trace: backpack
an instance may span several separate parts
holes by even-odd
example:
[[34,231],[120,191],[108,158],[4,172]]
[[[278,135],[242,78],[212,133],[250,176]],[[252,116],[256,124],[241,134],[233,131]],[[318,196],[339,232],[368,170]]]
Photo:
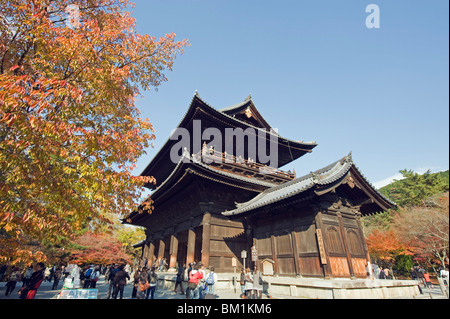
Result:
[[214,278],[213,273],[210,273],[207,278],[206,280],[206,284],[211,285],[215,284],[214,283]]
[[92,270],[90,267],[85,273],[85,275],[84,273],[85,278],[90,278],[91,272],[92,274]]

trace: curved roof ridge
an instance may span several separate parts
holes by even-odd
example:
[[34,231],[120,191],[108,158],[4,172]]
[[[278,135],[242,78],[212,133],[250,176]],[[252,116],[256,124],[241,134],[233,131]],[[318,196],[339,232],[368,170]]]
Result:
[[251,210],[265,206],[272,203],[277,202],[305,191],[317,185],[325,185],[333,183],[343,177],[350,169],[354,165],[350,151],[350,154],[339,160],[321,169],[280,185],[275,186],[262,192],[249,201],[242,203],[236,203],[236,209],[222,212],[222,214],[226,216],[235,215]]

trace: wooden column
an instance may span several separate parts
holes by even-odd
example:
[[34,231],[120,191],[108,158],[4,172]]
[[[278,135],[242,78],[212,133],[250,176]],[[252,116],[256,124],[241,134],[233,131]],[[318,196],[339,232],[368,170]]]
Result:
[[195,246],[196,235],[194,230],[189,228],[188,233],[187,253],[186,260],[186,267],[188,267],[189,263],[193,263],[194,262]]
[[[165,243],[163,239],[159,239],[159,245],[158,254],[158,258],[164,258],[165,248]],[[159,268],[159,265],[158,266]]]
[[177,258],[178,248],[178,237],[177,239],[176,235],[171,235],[170,240],[170,249],[169,254],[170,252],[169,268],[171,269],[175,269],[176,267]]
[[340,212],[338,212],[336,213],[339,221],[339,226],[343,243],[344,248],[347,258],[347,260],[349,268],[350,275],[351,277],[355,277],[354,273],[353,264],[351,258],[350,252],[348,246],[347,236],[343,223],[342,217]]
[[211,214],[207,212],[204,215],[202,223],[203,228],[202,231],[202,243],[201,256],[202,254],[201,260],[205,267],[209,267],[210,252],[210,248],[211,226]]
[[151,242],[149,243],[148,256],[149,254],[148,260],[148,264],[144,266],[150,267],[152,266],[155,259],[154,250],[155,252],[155,246],[153,242]]
[[146,242],[143,247],[142,255],[141,259],[141,265],[143,266],[147,266],[144,264],[146,259],[147,261],[149,257],[148,258],[149,248],[149,243]]
[[[329,259],[328,250],[325,238],[323,238],[322,243],[319,244],[319,246],[323,246],[323,252],[319,252],[320,254],[324,253],[326,258],[327,263],[325,265],[322,261],[321,263],[323,267],[324,273],[325,278],[329,278],[332,277],[332,273]],[[319,211],[315,211],[317,212],[315,217],[316,227],[316,234],[318,229],[320,229],[321,233],[324,234],[325,229],[324,229],[322,221],[322,213]],[[319,257],[322,259],[323,256]]]

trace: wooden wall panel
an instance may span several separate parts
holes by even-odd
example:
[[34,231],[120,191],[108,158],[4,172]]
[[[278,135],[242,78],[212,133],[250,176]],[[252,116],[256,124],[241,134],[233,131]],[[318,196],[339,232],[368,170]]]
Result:
[[295,273],[294,258],[292,257],[282,257],[284,258],[279,258],[277,259],[278,267],[278,273],[281,275],[294,275]]
[[366,262],[367,262],[366,258],[351,258],[352,262],[354,273],[355,276],[360,277],[365,277],[367,276],[366,267]]
[[291,236],[290,234],[277,234],[279,235],[275,235],[275,239],[277,256],[284,255],[291,255],[293,254]]
[[300,271],[302,276],[323,276],[323,271],[320,264],[320,260],[319,257],[300,257],[299,259],[300,267]]
[[357,229],[346,229],[347,235],[348,246],[351,254],[354,255],[364,255],[364,252],[362,240],[361,240]]
[[215,269],[215,270],[223,268],[221,266],[221,257],[219,256],[210,256],[209,263],[211,268],[212,265]]
[[317,253],[318,251],[318,247],[316,237],[315,235],[316,229],[315,225],[311,224],[312,225],[306,225],[298,226],[296,229],[297,245],[299,253]]
[[326,238],[328,250],[329,253],[333,253],[344,254],[345,252],[343,244],[342,237],[339,230],[337,226],[327,226],[326,229]]
[[260,238],[256,240],[256,244],[258,251],[258,255],[261,256],[272,256],[272,248],[270,234],[268,237],[264,238]]
[[350,275],[347,258],[345,257],[331,257],[330,255],[329,259],[333,277],[349,277]]

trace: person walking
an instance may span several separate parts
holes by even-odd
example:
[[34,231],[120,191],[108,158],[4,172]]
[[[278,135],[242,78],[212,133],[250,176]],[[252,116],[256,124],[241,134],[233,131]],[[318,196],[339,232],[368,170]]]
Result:
[[9,280],[6,285],[6,289],[5,296],[9,296],[14,290],[16,286],[17,282],[21,280],[21,275],[18,267],[15,267],[12,272],[9,276]]
[[423,274],[425,282],[425,287],[428,288],[432,288],[432,286],[433,286],[431,281],[430,276],[427,271]]
[[184,279],[185,267],[180,264],[179,265],[177,271],[176,283],[175,284],[174,292],[177,293],[177,287],[179,286],[181,290],[181,295],[184,295],[183,283]]
[[115,276],[118,271],[118,266],[119,265],[115,264],[110,267],[108,274],[109,288],[108,287],[107,299],[110,299],[111,296],[114,295],[115,286],[114,281]]
[[117,299],[118,294],[120,293],[120,299],[123,299],[123,294],[124,288],[127,282],[127,278],[129,281],[130,277],[126,271],[124,271],[124,267],[122,264],[118,269],[118,270],[114,278],[114,285],[115,287],[113,295],[113,299]]
[[94,270],[94,265],[91,264],[88,269],[85,270],[83,274],[84,274],[83,276],[84,280],[83,289],[88,289],[90,286],[91,280],[91,276]]
[[29,279],[27,279],[23,286],[19,291],[21,300],[22,299],[34,299],[35,296],[39,287],[44,279],[44,273],[45,267],[44,263],[40,262],[41,263],[36,264],[34,268],[34,272],[31,275]]
[[448,287],[448,282],[449,272],[446,268],[442,268],[439,273],[441,278],[442,278],[444,285]]
[[99,266],[96,266],[93,271],[90,277],[90,287],[91,289],[95,289],[96,288],[96,284],[100,277],[100,270]]
[[62,275],[62,268],[60,264],[54,271],[53,274],[53,281],[52,290],[56,290],[60,279]]

